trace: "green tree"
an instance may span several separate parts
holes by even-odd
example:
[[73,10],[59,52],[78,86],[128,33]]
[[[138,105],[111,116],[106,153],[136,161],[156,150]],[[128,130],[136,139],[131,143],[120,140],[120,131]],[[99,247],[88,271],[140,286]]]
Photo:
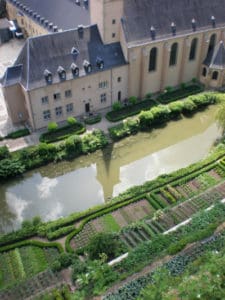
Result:
[[114,257],[118,251],[119,243],[117,236],[111,233],[99,233],[94,236],[91,239],[88,245],[87,250],[90,259],[98,259],[100,258],[102,254],[106,254],[109,260],[113,258],[115,258]]
[[117,111],[121,109],[122,107],[122,106],[121,102],[117,101],[118,102],[114,102],[112,106],[113,111]]

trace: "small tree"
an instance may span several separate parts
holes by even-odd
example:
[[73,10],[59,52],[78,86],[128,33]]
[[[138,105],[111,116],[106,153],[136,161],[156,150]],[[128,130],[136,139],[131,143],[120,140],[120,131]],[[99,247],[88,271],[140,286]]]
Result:
[[110,233],[99,233],[94,236],[91,239],[87,247],[87,251],[90,258],[91,259],[99,259],[103,253],[106,254],[109,260],[113,258],[118,251],[119,247],[120,249],[120,244],[117,238],[114,234]]
[[145,97],[146,99],[150,100],[152,96],[152,92],[151,94],[150,92],[146,94]]
[[121,109],[122,107],[122,106],[121,102],[117,101],[119,102],[114,102],[112,106],[113,111],[117,111]]
[[0,149],[0,160],[10,157],[10,153],[7,147],[8,146],[1,146]]
[[67,120],[68,125],[72,126],[76,124],[77,122],[76,118],[72,117],[68,117]]
[[58,126],[59,125],[55,122],[50,122],[48,125],[48,130],[49,132],[53,132],[57,130]]

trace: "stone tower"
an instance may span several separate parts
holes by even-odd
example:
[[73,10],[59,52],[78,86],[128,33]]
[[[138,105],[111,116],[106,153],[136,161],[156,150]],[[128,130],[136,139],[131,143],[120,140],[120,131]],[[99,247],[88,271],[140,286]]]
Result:
[[103,42],[107,44],[120,41],[120,29],[121,23],[120,21],[123,15],[123,6],[124,0],[90,0],[90,8],[91,24],[98,24],[99,31],[100,31]]

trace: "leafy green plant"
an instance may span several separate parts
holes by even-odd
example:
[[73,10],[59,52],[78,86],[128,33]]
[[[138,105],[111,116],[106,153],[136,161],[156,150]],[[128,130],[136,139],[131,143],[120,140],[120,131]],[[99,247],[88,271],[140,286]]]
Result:
[[15,139],[21,137],[26,136],[30,134],[30,132],[27,128],[23,128],[25,129],[21,129],[10,133],[4,138],[8,138]]
[[122,106],[121,102],[117,101],[118,102],[114,102],[112,106],[113,111],[119,111],[122,107]]
[[77,122],[76,118],[72,117],[68,117],[67,120],[68,125],[72,126],[73,125],[77,123]]
[[57,130],[58,126],[59,125],[55,122],[49,122],[47,128],[49,132],[53,132]]

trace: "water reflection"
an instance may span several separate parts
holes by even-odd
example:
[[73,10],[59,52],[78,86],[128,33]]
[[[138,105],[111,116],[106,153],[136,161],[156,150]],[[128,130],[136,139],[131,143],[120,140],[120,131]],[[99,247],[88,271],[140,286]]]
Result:
[[163,173],[167,173],[185,166],[197,161],[206,155],[220,133],[214,122],[215,106],[199,114],[192,118],[169,123],[164,129],[158,129],[148,133],[141,133],[136,136],[132,136],[93,154],[81,157],[72,161],[49,165],[27,173],[22,179],[16,179],[0,186],[0,231],[10,230],[14,227],[18,227],[24,219],[29,219],[36,215],[40,215],[45,220],[55,219],[69,214],[75,211],[80,211],[101,203],[125,190],[130,186],[137,185],[154,178]]

